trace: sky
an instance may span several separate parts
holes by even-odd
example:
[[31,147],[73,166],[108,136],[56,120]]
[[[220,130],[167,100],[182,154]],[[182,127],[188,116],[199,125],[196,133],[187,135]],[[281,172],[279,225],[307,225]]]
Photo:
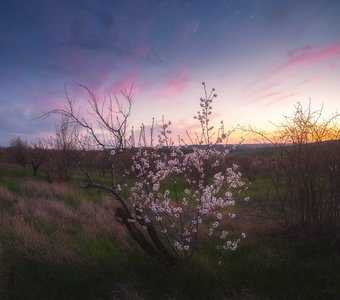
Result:
[[193,117],[199,109],[199,98],[204,95],[201,82],[205,82],[208,89],[215,88],[218,95],[213,104],[214,110],[211,122],[216,124],[222,119],[227,129],[239,125],[250,125],[262,130],[270,130],[270,122],[281,123],[284,115],[292,115],[295,103],[300,102],[305,106],[311,101],[313,108],[318,109],[322,107],[325,117],[339,110],[340,96],[340,0],[334,0],[118,0],[1,0],[0,17],[0,146],[7,146],[11,138],[18,136],[28,140],[54,134],[58,118],[35,119],[45,112],[66,106],[66,93],[81,103],[86,100],[86,94],[76,83],[84,84],[95,93],[101,102],[107,94],[120,97],[120,89],[133,87],[133,104],[130,125],[136,128],[142,123],[150,124],[153,117],[158,121],[163,117],[172,121],[172,131],[184,135],[185,129],[194,130],[198,124]]

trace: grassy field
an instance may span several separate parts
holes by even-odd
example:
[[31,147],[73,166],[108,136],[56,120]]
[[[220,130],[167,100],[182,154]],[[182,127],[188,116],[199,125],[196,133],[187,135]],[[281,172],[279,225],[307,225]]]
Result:
[[238,251],[222,254],[217,252],[213,241],[207,240],[203,247],[190,263],[169,269],[148,258],[129,238],[124,229],[114,218],[114,202],[105,193],[92,190],[83,190],[78,186],[79,178],[74,182],[64,183],[56,182],[48,183],[44,177],[33,178],[30,171],[16,165],[4,164],[1,168],[2,174],[0,185],[0,299],[340,299],[340,250],[339,241],[317,232],[307,236],[302,235],[297,231],[287,230],[278,226],[271,220],[266,219],[257,214],[257,203],[264,195],[265,187],[270,184],[267,178],[257,178],[251,185],[249,191],[252,200],[237,208],[238,212],[235,225],[247,234],[247,238],[240,244]]

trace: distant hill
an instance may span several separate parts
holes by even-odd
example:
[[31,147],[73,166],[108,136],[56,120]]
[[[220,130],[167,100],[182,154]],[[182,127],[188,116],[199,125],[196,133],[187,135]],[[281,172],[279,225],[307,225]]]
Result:
[[[230,150],[236,151],[253,150],[265,149],[269,148],[273,148],[273,145],[271,144],[260,144],[256,143],[258,144],[240,144],[236,145],[228,144],[227,145],[219,144],[215,145],[214,148],[215,149],[219,151],[223,151],[227,149]],[[206,147],[206,145],[186,145],[188,146],[183,146],[183,149],[204,148]]]

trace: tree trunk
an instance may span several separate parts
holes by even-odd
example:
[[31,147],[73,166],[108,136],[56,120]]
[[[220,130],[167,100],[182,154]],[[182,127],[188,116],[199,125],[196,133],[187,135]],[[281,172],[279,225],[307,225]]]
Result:
[[124,225],[127,229],[130,235],[138,244],[142,248],[146,254],[155,259],[156,257],[160,262],[164,263],[168,266],[172,266],[176,265],[176,259],[169,254],[169,253],[160,240],[156,231],[153,225],[151,224],[147,226],[147,231],[153,243],[153,244],[150,243],[143,233],[143,232],[138,229],[135,223],[129,222],[127,213],[121,208],[117,208],[115,214],[118,219],[119,217],[119,222]]

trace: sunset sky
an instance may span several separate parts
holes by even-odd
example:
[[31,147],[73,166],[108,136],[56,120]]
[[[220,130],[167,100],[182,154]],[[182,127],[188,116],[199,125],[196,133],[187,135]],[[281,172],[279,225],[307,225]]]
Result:
[[191,0],[96,0],[1,0],[0,16],[0,146],[7,146],[11,137],[20,136],[29,140],[35,137],[53,134],[57,118],[32,120],[43,113],[55,108],[61,108],[66,104],[65,89],[73,99],[82,100],[86,95],[75,85],[74,81],[84,84],[96,93],[100,100],[107,94],[119,95],[120,89],[134,85],[134,98],[131,125],[137,126],[142,122],[148,125],[154,116],[158,121],[163,116],[173,122],[173,131],[183,134],[185,128],[194,129],[196,124],[193,116],[199,108],[199,99],[203,92],[201,82],[205,81],[209,89],[214,87],[219,97],[215,100],[213,122],[224,120],[227,127],[249,124],[266,130],[270,121],[278,123],[283,120],[282,116],[292,114],[297,101],[307,106],[310,98],[314,109],[319,109],[323,103],[325,116],[337,111],[340,107],[340,0]]

